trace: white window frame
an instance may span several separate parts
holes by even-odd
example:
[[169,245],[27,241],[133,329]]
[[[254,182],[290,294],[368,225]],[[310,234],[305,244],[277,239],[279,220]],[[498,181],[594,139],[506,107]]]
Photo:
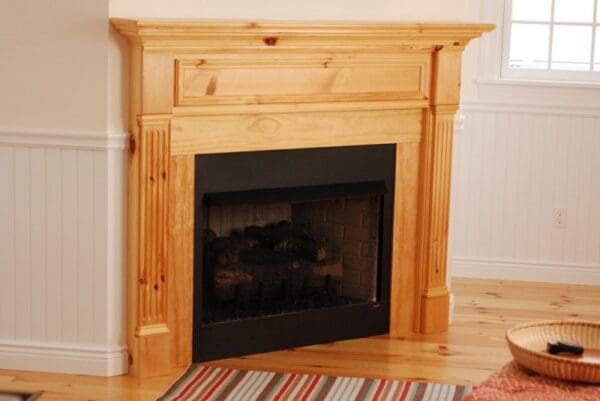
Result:
[[[600,82],[600,71],[577,71],[555,70],[550,70],[552,51],[552,41],[553,29],[555,25],[572,25],[589,26],[591,23],[558,23],[554,21],[554,8],[555,0],[552,0],[551,10],[552,16],[550,22],[528,21],[518,21],[528,23],[550,25],[550,37],[548,69],[542,69],[509,68],[509,64],[512,24],[512,0],[505,0],[504,5],[502,49],[500,76],[501,79],[533,80],[548,81],[564,81],[584,83],[587,82],[592,83],[596,83]],[[597,19],[597,8],[600,7],[600,0],[594,0],[594,12],[592,25],[591,60],[592,70],[595,56],[595,48],[596,32],[600,23]]]

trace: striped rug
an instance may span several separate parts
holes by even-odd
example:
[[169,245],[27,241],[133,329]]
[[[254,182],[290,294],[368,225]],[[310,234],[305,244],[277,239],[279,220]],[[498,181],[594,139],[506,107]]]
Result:
[[355,378],[300,374],[248,371],[193,365],[158,401],[339,401],[461,401],[469,391],[468,387],[443,384],[409,382],[375,379]]

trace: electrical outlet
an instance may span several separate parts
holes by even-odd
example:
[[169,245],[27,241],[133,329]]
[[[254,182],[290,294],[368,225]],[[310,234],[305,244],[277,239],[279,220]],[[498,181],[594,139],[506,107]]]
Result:
[[558,228],[566,228],[567,220],[567,209],[565,208],[555,208],[553,212],[553,227]]

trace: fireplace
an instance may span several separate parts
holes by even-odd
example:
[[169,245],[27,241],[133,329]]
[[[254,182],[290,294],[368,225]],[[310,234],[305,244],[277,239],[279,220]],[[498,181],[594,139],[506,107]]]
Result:
[[[203,21],[161,21],[112,19],[113,25],[130,40],[128,227],[128,288],[127,338],[131,375],[145,377],[164,374],[197,360],[361,335],[387,332],[391,336],[441,332],[447,329],[449,300],[446,271],[451,156],[454,116],[459,105],[461,58],[466,44],[494,26],[482,24],[352,24],[214,23]],[[358,157],[343,161],[345,153],[367,152],[370,148],[383,153],[356,169]],[[256,321],[261,321],[245,339],[226,327],[241,324],[239,331]],[[352,239],[327,232],[329,223],[342,233],[354,231]],[[213,352],[204,343],[212,336],[222,336]],[[356,215],[354,210],[370,222],[356,230]],[[325,163],[306,160],[330,152]],[[281,165],[298,157],[302,167]],[[267,172],[257,160],[267,161]],[[351,312],[351,318],[334,320]]]
[[395,153],[394,145],[202,155],[196,156],[195,208],[194,341],[194,360],[199,361],[385,333],[389,332],[391,227],[393,206]]

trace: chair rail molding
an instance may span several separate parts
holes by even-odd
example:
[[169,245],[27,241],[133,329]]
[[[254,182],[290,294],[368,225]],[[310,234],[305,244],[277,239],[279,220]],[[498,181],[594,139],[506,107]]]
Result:
[[0,145],[32,146],[53,147],[75,149],[87,149],[91,150],[106,149],[126,149],[128,145],[128,134],[117,132],[68,130],[13,127],[0,127]]

